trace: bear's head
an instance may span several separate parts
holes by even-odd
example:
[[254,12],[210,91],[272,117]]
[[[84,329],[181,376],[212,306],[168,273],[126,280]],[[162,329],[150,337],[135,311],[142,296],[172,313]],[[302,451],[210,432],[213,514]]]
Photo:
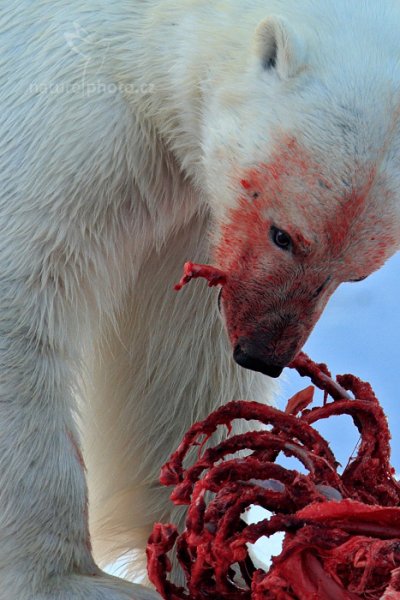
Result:
[[276,377],[301,349],[334,290],[344,281],[359,281],[381,266],[398,248],[400,241],[400,176],[398,155],[400,148],[400,73],[392,65],[389,73],[382,73],[382,57],[372,42],[356,44],[352,57],[340,48],[351,41],[351,31],[342,36],[340,43],[330,38],[313,61],[309,56],[318,36],[297,36],[283,19],[275,17],[264,21],[257,28],[252,56],[240,82],[228,77],[211,92],[203,149],[209,195],[216,224],[213,242],[216,266],[228,276],[220,292],[219,304],[237,362],[241,365]]

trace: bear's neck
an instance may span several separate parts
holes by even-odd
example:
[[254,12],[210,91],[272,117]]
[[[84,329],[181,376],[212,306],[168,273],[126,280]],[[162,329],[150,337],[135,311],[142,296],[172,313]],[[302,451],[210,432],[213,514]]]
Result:
[[[140,111],[142,119],[149,120],[157,133],[168,143],[185,172],[201,185],[202,171],[202,148],[204,121],[204,109],[224,76],[235,77],[235,73],[243,67],[246,58],[253,28],[257,20],[248,26],[248,36],[240,20],[240,7],[237,2],[224,2],[224,8],[219,1],[197,0],[190,2],[166,0],[162,2],[145,1],[137,8],[131,24],[134,31],[127,24],[125,28],[125,40],[121,40],[120,62],[118,66],[118,79],[125,84],[133,82],[136,91],[130,98],[135,111]],[[127,53],[123,51],[127,44],[131,50],[129,54],[130,64],[126,60]],[[238,26],[242,29],[238,36]]]

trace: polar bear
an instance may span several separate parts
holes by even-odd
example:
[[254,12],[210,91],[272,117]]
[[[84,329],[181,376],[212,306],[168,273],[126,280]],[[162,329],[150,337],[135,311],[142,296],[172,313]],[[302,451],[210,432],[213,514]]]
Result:
[[[0,141],[2,182],[0,210],[0,600],[117,600],[157,598],[156,592],[105,575],[93,561],[88,523],[88,501],[82,445],[88,472],[91,528],[97,557],[104,561],[129,550],[142,550],[153,521],[171,519],[167,492],[158,488],[158,470],[190,424],[232,397],[271,401],[272,380],[300,349],[333,291],[341,282],[366,277],[398,249],[399,237],[400,4],[395,0],[304,0],[143,0],[87,1],[12,0],[0,14],[2,36]],[[199,282],[177,295],[172,288],[186,259],[214,263],[230,276],[218,297]]]

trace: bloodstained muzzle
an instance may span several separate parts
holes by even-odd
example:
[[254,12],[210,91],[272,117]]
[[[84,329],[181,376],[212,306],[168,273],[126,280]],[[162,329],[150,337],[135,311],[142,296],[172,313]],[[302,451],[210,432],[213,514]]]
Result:
[[[234,349],[233,357],[237,364],[245,368],[262,373],[274,378],[279,377],[284,367],[290,363],[301,348],[304,338],[304,329],[294,322],[293,316],[289,317],[280,316],[266,320],[261,317],[259,327],[249,327],[246,332],[235,326],[231,327],[231,315],[228,315],[227,322],[229,336]],[[187,262],[184,267],[184,274],[179,283],[174,287],[178,291],[192,279],[201,277],[207,280],[210,287],[220,285],[227,288],[231,288],[227,274],[219,269],[213,267]],[[257,320],[254,315],[249,316],[248,322],[253,322]],[[218,299],[221,305],[221,292]],[[240,312],[235,310],[236,315]]]

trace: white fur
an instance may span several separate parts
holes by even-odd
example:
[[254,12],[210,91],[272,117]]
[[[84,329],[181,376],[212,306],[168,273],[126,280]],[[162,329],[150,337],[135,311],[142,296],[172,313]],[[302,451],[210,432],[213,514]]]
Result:
[[[12,0],[2,8],[0,20],[3,42],[0,71],[0,141],[2,182],[0,212],[0,600],[116,600],[157,598],[150,591],[108,578],[96,569],[88,543],[85,477],[78,457],[77,398],[87,396],[82,404],[85,456],[89,473],[91,518],[97,552],[103,562],[130,549],[142,550],[154,520],[176,520],[167,499],[169,493],[157,484],[159,469],[191,423],[230,398],[272,399],[266,379],[235,366],[218,316],[215,294],[199,282],[177,295],[171,290],[186,259],[209,260],[209,238],[218,235],[214,218],[220,223],[235,201],[232,173],[268,158],[273,126],[301,131],[311,147],[315,142],[336,173],[349,159],[350,150],[342,146],[329,119],[343,102],[359,103],[369,129],[360,137],[360,154],[371,152],[389,122],[396,129],[392,139],[398,140],[397,112],[399,7],[397,2],[326,0],[287,1],[135,0],[95,1]],[[282,53],[279,65],[281,79],[262,72],[260,38],[273,34],[278,27]],[[398,148],[393,142],[383,160],[393,190],[398,190],[395,160]],[[270,14],[278,17],[267,26],[259,24]],[[385,210],[398,216],[392,200]]]

